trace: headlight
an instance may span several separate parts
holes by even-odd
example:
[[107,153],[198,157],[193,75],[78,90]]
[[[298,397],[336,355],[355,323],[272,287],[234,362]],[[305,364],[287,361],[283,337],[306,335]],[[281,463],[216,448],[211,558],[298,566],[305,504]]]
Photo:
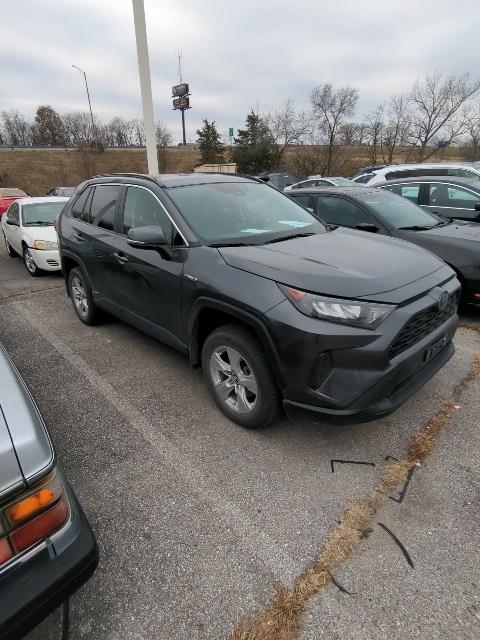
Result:
[[58,244],[55,242],[40,240],[35,240],[33,243],[32,247],[35,249],[44,250],[53,250],[58,249]]
[[332,298],[309,293],[284,285],[279,285],[280,289],[297,309],[306,315],[327,321],[370,329],[375,329],[395,309],[395,305]]

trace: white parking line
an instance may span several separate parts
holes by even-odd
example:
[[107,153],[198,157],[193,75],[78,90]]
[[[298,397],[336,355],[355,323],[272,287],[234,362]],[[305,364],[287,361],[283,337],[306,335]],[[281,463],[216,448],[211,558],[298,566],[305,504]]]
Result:
[[297,574],[300,568],[291,556],[287,555],[271,537],[252,522],[249,517],[224,495],[218,491],[184,453],[166,437],[153,427],[149,420],[124,397],[120,394],[100,375],[95,372],[82,357],[78,355],[55,334],[38,321],[38,317],[29,308],[31,304],[27,301],[16,301],[11,304],[18,316],[18,322],[26,321],[38,333],[75,369],[113,406],[122,414],[135,430],[139,432],[151,445],[164,461],[188,486],[191,492],[198,495],[200,499],[207,502],[210,506],[235,532],[249,556],[257,560],[272,573],[275,579],[283,583],[288,582]]

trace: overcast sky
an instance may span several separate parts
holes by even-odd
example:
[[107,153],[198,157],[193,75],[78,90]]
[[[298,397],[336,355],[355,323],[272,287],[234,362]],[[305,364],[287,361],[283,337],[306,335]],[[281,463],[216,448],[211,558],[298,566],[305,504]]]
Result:
[[[230,126],[242,127],[247,112],[258,105],[260,112],[268,111],[290,96],[299,107],[307,107],[312,87],[325,82],[359,88],[358,119],[389,95],[407,91],[418,76],[434,71],[480,74],[480,0],[262,0],[145,0],[155,116],[166,122],[178,139],[181,114],[171,111],[171,86],[178,81],[175,50],[183,50],[183,79],[190,83],[192,109],[186,114],[188,139],[193,140],[203,117],[216,120],[222,132]],[[127,118],[142,117],[131,0],[1,0],[0,75],[0,110],[16,108],[32,117],[38,104],[50,104],[61,113],[87,109],[83,78],[71,65],[76,64],[87,72],[94,112],[106,120],[117,114]]]

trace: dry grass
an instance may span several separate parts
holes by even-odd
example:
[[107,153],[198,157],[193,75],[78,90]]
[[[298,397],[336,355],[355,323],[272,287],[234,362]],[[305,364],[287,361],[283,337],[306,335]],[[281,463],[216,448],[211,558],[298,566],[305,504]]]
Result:
[[480,356],[477,355],[468,373],[460,383],[456,385],[448,399],[444,400],[439,410],[433,417],[412,439],[407,452],[401,459],[388,462],[383,468],[378,486],[363,500],[356,500],[349,503],[336,527],[328,534],[323,549],[310,566],[297,577],[292,587],[278,587],[275,595],[265,608],[235,629],[232,634],[232,640],[294,640],[298,637],[302,627],[303,617],[312,596],[319,593],[331,580],[331,575],[358,547],[363,536],[363,531],[370,523],[373,517],[388,495],[405,482],[408,472],[413,466],[422,464],[435,447],[438,435],[448,421],[466,386],[480,375]]

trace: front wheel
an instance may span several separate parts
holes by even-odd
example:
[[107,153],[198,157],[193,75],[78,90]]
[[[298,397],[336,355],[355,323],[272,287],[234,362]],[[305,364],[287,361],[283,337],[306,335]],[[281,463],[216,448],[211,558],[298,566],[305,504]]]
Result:
[[262,348],[255,338],[241,326],[233,325],[226,325],[212,332],[205,341],[202,352],[202,365],[211,395],[227,417],[241,426],[254,429],[266,426],[279,415],[279,393],[270,364]]
[[28,247],[24,247],[23,254],[23,258],[25,266],[30,275],[34,277],[39,277],[42,273],[40,269],[38,268]]
[[68,283],[68,291],[77,315],[82,322],[88,325],[93,325],[98,323],[98,310],[93,301],[93,297],[89,286],[82,272],[78,268],[74,268],[69,272]]

